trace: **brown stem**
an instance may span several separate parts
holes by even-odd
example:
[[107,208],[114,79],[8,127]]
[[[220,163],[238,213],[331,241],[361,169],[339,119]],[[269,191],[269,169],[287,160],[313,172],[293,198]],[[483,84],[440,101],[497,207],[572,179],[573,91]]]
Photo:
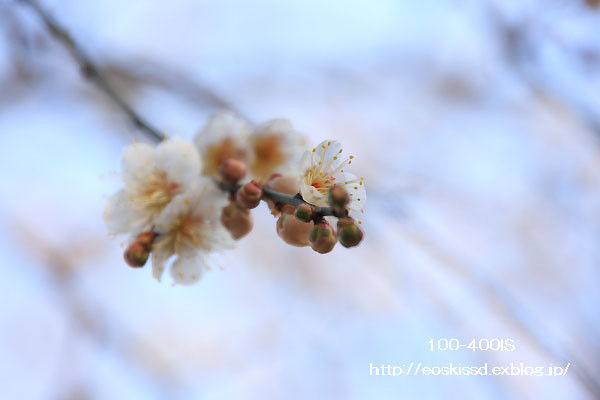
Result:
[[79,65],[84,76],[109,97],[115,104],[134,124],[138,128],[155,140],[160,141],[164,140],[166,136],[154,127],[137,113],[117,92],[101,71],[91,60],[83,50],[79,47],[70,34],[47,13],[40,5],[37,0],[19,0],[28,4],[38,15],[42,19],[49,31],[69,52],[72,57]]
[[[322,207],[316,206],[305,201],[299,194],[295,195],[291,195],[279,192],[263,186],[262,188],[263,194],[263,199],[268,199],[277,204],[288,204],[296,207],[302,204],[307,204],[315,209],[315,213],[312,220],[318,220],[326,216],[333,216],[340,218],[347,216],[347,211],[340,213],[330,207]],[[238,191],[241,185],[237,183],[233,183],[217,182],[217,184],[222,190],[230,193],[233,195]]]

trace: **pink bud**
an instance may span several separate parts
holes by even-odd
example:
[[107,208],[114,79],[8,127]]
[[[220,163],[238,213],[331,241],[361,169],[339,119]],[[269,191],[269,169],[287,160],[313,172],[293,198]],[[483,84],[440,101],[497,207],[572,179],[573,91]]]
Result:
[[338,227],[337,237],[339,241],[343,246],[347,248],[357,246],[361,241],[363,237],[363,233],[361,229],[357,226],[352,218],[349,217],[339,218],[337,227]]
[[246,164],[241,160],[233,158],[229,158],[222,162],[219,168],[219,173],[225,181],[232,182],[236,182],[242,179],[246,175],[247,169]]
[[312,249],[319,253],[324,254],[330,252],[334,247],[337,241],[335,232],[331,226],[326,221],[322,221],[314,226],[309,236],[310,243]]
[[303,222],[299,220],[290,212],[291,210],[287,209],[279,218],[277,222],[277,233],[285,242],[293,246],[300,247],[304,247],[309,245],[309,235],[314,225],[313,221],[307,222]]
[[223,225],[231,234],[234,239],[238,240],[250,232],[253,226],[253,219],[249,210],[240,206],[237,203],[233,202],[222,209],[221,221]]
[[266,182],[265,187],[281,193],[292,195],[296,195],[299,191],[299,184],[298,177],[294,175],[287,175],[283,176],[280,174],[273,174],[271,178]]
[[242,186],[238,191],[236,196],[236,200],[238,204],[245,208],[252,209],[258,206],[262,197],[262,189],[253,181]]

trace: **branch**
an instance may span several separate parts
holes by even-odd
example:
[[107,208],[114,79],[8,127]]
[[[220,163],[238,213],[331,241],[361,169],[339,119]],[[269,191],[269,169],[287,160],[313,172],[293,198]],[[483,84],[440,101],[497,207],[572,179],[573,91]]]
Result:
[[315,206],[303,200],[299,194],[295,196],[290,195],[278,192],[268,188],[263,187],[263,196],[277,203],[288,204],[296,207],[302,204],[307,204],[315,209],[315,215],[314,219],[318,219],[325,216],[334,216],[340,218],[346,216],[339,213],[330,207],[321,207]]
[[[115,104],[118,108],[132,120],[135,125],[155,140],[161,141],[166,139],[166,135],[160,132],[138,114],[117,92],[108,81],[106,77],[98,66],[92,62],[86,54],[76,43],[72,36],[51,17],[40,5],[37,0],[20,0],[33,8],[46,25],[51,34],[64,46],[79,65],[82,70],[84,77],[94,83],[97,88],[105,93]],[[302,204],[308,204],[315,209],[315,217],[331,216],[335,216],[339,218],[344,216],[329,207],[317,207],[305,201],[300,196],[293,196],[271,190],[267,188],[263,188],[264,197],[269,199],[277,203],[289,204],[295,206]],[[217,103],[223,105],[230,107],[228,102],[211,93],[211,99]],[[222,189],[235,193],[231,187],[225,187],[221,186]]]
[[51,34],[56,39],[65,47],[76,62],[78,63],[85,78],[92,82],[95,86],[107,95],[115,104],[134,124],[138,128],[155,140],[160,141],[165,139],[166,135],[155,128],[143,118],[120,96],[101,71],[91,60],[83,50],[79,47],[70,34],[51,17],[40,5],[37,0],[19,0],[32,7],[32,8],[43,21]]
[[[318,207],[303,200],[300,194],[295,195],[291,195],[273,190],[262,185],[263,198],[271,200],[275,203],[284,204],[288,204],[296,207],[302,204],[306,204],[316,209],[312,220],[318,220],[323,217],[328,216],[333,216],[340,218],[347,216],[347,211],[340,213],[330,207]],[[224,191],[228,192],[233,195],[240,189],[241,185],[236,183],[234,184],[229,184],[222,182],[216,182],[219,187]]]

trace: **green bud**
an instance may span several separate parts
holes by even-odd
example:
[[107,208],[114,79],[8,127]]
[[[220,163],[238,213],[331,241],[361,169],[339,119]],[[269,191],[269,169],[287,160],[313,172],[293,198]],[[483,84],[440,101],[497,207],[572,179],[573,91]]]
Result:
[[347,248],[357,246],[361,241],[363,237],[363,232],[354,221],[351,217],[345,217],[338,220],[338,229],[337,236],[339,241],[343,246]]
[[310,243],[313,250],[319,253],[324,254],[330,252],[334,247],[337,241],[336,235],[332,227],[325,221],[323,221],[314,226],[309,236]]
[[344,187],[339,185],[336,185],[329,190],[328,195],[328,200],[331,207],[337,210],[343,210],[348,205],[350,201],[350,197]]
[[309,222],[312,218],[314,214],[314,208],[307,204],[300,204],[295,210],[295,215],[300,221],[305,222]]

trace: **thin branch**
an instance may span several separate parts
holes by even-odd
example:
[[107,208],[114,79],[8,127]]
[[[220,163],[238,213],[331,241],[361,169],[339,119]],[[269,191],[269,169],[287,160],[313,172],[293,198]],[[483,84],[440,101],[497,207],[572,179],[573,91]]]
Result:
[[43,21],[51,34],[56,39],[68,50],[70,54],[79,65],[84,76],[109,97],[122,112],[141,130],[153,139],[159,141],[164,140],[166,135],[155,128],[143,118],[120,96],[101,71],[91,60],[87,55],[77,44],[69,33],[41,7],[37,0],[19,0],[32,7],[32,8]]
[[340,218],[347,216],[339,213],[330,207],[319,207],[311,204],[302,199],[302,197],[298,195],[294,196],[278,192],[268,188],[263,187],[263,196],[277,203],[288,204],[296,207],[302,204],[307,204],[315,209],[315,214],[314,219],[318,219],[325,216],[334,216]]
[[125,79],[129,82],[153,85],[185,99],[195,104],[208,105],[216,109],[220,109],[229,110],[248,121],[251,122],[251,118],[246,115],[229,100],[215,91],[206,83],[196,77],[191,77],[172,67],[159,63],[155,60],[143,58],[137,58],[139,59],[115,60],[110,61],[99,66],[102,71],[108,76],[116,76],[120,78]]
[[[53,19],[39,4],[36,0],[20,0],[31,6],[45,23],[50,32],[55,38],[61,42],[80,66],[85,77],[91,81],[113,101],[135,124],[139,128],[156,140],[161,141],[166,139],[166,135],[160,132],[138,114],[133,109],[117,92],[110,84],[105,76],[76,43],[72,36]],[[277,192],[267,188],[263,188],[264,197],[269,199],[277,203],[289,204],[295,206],[302,204],[307,204],[315,208],[315,213],[316,217],[330,216],[343,217],[343,216],[329,207],[318,207],[306,202],[300,197]],[[230,103],[215,95],[211,95],[209,98],[217,104],[230,108]],[[231,192],[233,188],[223,188]]]
[[[323,217],[328,216],[334,216],[338,218],[342,218],[347,216],[347,210],[343,213],[339,213],[331,207],[322,207],[316,206],[305,201],[299,194],[295,195],[291,195],[279,192],[263,186],[262,188],[263,194],[263,198],[270,200],[277,204],[287,204],[296,207],[302,204],[306,204],[314,208],[315,212],[313,218],[313,220],[317,221]],[[236,184],[229,184],[221,182],[216,182],[219,187],[224,191],[228,192],[233,195],[237,192],[242,185]]]

